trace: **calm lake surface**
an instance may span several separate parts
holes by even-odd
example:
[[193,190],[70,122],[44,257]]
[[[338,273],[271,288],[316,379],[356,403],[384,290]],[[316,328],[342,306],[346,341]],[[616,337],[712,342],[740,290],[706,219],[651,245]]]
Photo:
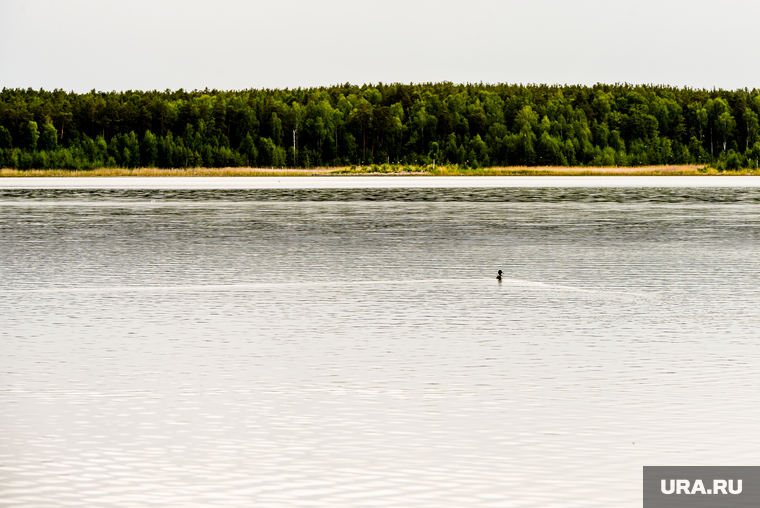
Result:
[[[662,187],[307,188],[85,188],[4,186],[0,198],[0,507],[426,507],[430,508],[640,506],[643,465],[758,465],[760,408],[760,289],[760,188],[720,186]],[[494,277],[499,268],[507,274],[500,284]]]

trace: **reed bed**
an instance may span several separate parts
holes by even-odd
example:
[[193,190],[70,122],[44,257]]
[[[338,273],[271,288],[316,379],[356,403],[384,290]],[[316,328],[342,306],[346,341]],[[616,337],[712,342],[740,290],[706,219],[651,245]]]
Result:
[[564,167],[542,166],[533,167],[523,166],[476,168],[466,168],[455,165],[437,166],[409,166],[379,165],[336,169],[332,174],[357,175],[379,175],[386,174],[409,175],[452,176],[614,176],[703,175],[733,174],[740,175],[760,175],[760,171],[752,170],[744,170],[728,172],[720,172],[710,167],[691,165],[629,167]]
[[331,173],[335,168],[299,169],[247,168],[195,168],[179,169],[137,168],[132,169],[122,168],[98,168],[100,169],[82,170],[51,169],[35,170],[0,169],[0,177],[129,177],[133,176],[146,177],[214,177],[223,176],[227,177],[244,176],[310,176]]
[[436,168],[430,174],[443,175],[477,175],[500,176],[645,176],[668,175],[695,175],[718,174],[718,172],[709,168],[690,165],[681,165],[677,166],[614,167],[562,167],[542,166],[528,167],[524,166],[510,167],[496,167],[477,169],[461,169],[457,167],[447,166]]
[[632,167],[531,167],[523,166],[507,167],[467,168],[454,165],[438,166],[388,165],[381,165],[302,169],[294,168],[198,168],[176,169],[142,168],[103,168],[88,170],[74,170],[56,169],[32,170],[0,169],[0,177],[129,177],[133,176],[148,177],[232,177],[240,176],[262,177],[357,175],[438,176],[614,176],[701,175],[760,175],[760,171],[749,169],[722,172],[705,166],[687,165]]

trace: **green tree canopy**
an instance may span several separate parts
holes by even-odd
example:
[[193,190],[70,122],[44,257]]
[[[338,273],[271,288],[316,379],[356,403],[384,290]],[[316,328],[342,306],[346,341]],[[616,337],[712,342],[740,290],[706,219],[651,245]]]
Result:
[[[0,150],[4,150],[0,164],[22,168],[46,166],[73,168],[138,165],[164,167],[236,165],[298,166],[428,162],[479,165],[562,165],[699,163],[749,164],[756,143],[760,142],[760,90],[725,91],[621,84],[585,86],[567,86],[445,83],[345,85],[304,89],[245,90],[237,91],[199,90],[66,93],[59,90],[3,89],[0,93]],[[729,163],[728,151],[735,150]]]

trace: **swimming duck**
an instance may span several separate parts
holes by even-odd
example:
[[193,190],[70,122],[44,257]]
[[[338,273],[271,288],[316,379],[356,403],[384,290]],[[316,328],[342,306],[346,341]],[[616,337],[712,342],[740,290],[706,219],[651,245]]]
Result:
[[502,279],[502,272],[503,274],[502,270],[498,270],[498,274],[496,278],[497,280],[501,281]]

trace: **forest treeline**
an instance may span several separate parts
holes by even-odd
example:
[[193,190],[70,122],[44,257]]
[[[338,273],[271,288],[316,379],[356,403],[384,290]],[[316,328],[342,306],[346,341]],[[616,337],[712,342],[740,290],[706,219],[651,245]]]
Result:
[[340,85],[310,89],[92,92],[81,94],[59,90],[3,89],[0,95],[0,167],[23,169],[87,169],[105,167],[301,167],[382,164],[456,164],[466,167],[511,166],[630,166],[676,164],[709,164],[721,169],[756,168],[760,154],[760,90],[733,91],[625,85],[570,86],[430,83],[426,84]]

